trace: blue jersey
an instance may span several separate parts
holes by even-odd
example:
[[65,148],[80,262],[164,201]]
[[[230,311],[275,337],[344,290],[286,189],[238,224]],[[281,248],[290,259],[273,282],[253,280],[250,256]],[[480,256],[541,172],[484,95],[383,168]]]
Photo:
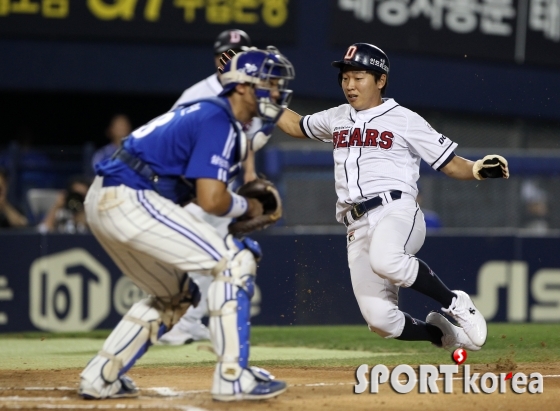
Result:
[[[245,138],[233,116],[227,99],[220,98],[226,105],[223,107],[209,100],[178,108],[154,119],[147,124],[133,131],[124,141],[123,149],[149,166],[161,181],[167,178],[172,180],[193,182],[199,178],[215,179],[226,183],[238,173],[243,154],[240,148],[245,146],[241,140]],[[155,184],[119,159],[109,159],[96,164],[96,173],[102,176],[113,185],[123,184],[134,189],[154,189],[164,196],[177,202],[174,194],[160,191]]]

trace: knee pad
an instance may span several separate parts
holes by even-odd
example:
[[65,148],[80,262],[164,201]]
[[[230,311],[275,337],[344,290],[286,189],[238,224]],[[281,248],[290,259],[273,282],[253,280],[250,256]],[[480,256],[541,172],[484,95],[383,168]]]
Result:
[[228,236],[226,243],[229,250],[228,259],[222,266],[224,270],[219,273],[215,274],[215,278],[210,286],[208,294],[208,301],[210,318],[209,324],[214,350],[218,357],[217,374],[224,383],[232,383],[239,384],[242,371],[247,368],[249,355],[250,315],[251,299],[254,293],[254,284],[256,273],[256,266],[255,253],[258,249],[254,247],[255,243],[248,246],[243,242]]

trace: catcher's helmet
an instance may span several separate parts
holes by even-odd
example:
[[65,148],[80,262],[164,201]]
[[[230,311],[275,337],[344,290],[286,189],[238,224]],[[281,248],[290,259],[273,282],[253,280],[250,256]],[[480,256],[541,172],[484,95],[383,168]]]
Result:
[[355,43],[348,48],[342,60],[332,62],[332,66],[339,68],[341,71],[345,65],[362,68],[368,71],[374,71],[388,76],[390,65],[387,55],[379,48],[371,44],[365,43]]
[[[218,95],[223,96],[229,93],[239,84],[253,84],[258,102],[258,116],[267,121],[276,122],[291,100],[292,90],[287,89],[288,82],[296,76],[292,63],[271,45],[265,50],[253,49],[233,55],[224,53],[222,60],[226,63],[220,70],[221,74],[219,78],[224,90]],[[278,89],[281,97],[275,103],[270,97],[270,89],[265,84],[272,79],[278,79]]]
[[230,49],[237,51],[243,51],[248,50],[251,46],[251,39],[245,31],[237,29],[228,29],[219,34],[214,43],[214,54],[220,54]]

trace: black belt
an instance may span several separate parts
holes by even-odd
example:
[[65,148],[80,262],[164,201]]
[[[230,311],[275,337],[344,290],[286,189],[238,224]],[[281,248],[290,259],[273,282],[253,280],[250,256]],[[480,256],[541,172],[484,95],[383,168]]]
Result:
[[[360,218],[367,212],[376,208],[382,205],[383,199],[379,196],[377,196],[363,202],[357,204],[353,204],[350,210],[351,215],[354,221],[358,220]],[[390,192],[392,200],[400,199],[402,195],[402,191],[394,190]],[[346,214],[343,219],[345,225],[348,226],[350,225],[348,221]]]
[[159,177],[158,176],[149,165],[142,160],[131,154],[123,148],[121,147],[113,154],[112,159],[117,159],[121,161],[138,173],[144,177],[152,182],[157,182]]

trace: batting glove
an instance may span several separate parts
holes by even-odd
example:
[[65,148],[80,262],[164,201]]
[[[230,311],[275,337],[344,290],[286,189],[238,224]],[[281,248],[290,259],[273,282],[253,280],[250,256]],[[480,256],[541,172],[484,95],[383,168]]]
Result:
[[482,180],[488,178],[502,178],[509,179],[509,174],[508,163],[506,159],[499,155],[488,155],[481,159],[477,160],[474,164],[473,169],[473,173],[474,177],[478,180]]

